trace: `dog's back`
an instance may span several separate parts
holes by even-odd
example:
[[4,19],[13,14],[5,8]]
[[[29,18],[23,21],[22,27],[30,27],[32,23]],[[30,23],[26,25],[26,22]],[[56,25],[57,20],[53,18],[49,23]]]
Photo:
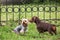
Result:
[[52,34],[52,32],[56,34],[56,26],[53,24],[42,22],[41,22],[37,24],[37,30],[41,33],[48,31]]

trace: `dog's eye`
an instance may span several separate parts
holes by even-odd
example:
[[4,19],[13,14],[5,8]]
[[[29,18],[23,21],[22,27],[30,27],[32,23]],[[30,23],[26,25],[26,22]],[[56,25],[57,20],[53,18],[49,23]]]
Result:
[[25,21],[26,23],[26,20]]

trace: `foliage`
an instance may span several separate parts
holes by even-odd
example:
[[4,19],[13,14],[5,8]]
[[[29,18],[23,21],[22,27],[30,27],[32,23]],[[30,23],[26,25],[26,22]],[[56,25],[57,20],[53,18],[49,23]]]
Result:
[[60,0],[12,0],[14,1],[10,0],[7,0],[7,3],[6,0],[2,0],[2,2],[0,3],[4,4],[8,3],[6,4],[15,4],[13,5],[20,4],[32,4],[30,3],[37,4],[48,4],[53,3],[51,4],[56,3],[60,4]]

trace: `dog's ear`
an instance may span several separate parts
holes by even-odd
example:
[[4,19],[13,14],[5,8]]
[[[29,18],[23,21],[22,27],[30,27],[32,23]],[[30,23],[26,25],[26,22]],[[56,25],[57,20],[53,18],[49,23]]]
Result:
[[39,20],[38,16],[37,18],[36,16],[35,18]]
[[35,17],[36,20],[40,20],[39,17]]
[[35,20],[39,18],[35,16],[34,16],[32,18],[33,21],[37,21]]

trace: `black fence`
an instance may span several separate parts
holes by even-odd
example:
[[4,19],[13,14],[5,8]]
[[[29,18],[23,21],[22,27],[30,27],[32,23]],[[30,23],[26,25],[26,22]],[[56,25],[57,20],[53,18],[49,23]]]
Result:
[[[15,4],[13,4],[13,3],[16,3],[11,0],[12,3],[10,5],[8,3],[10,3],[10,2],[8,2],[7,0],[5,0],[6,2],[4,2],[2,3],[0,2],[0,25],[5,25],[5,24],[7,25],[11,23],[11,26],[12,24],[17,23],[20,24],[20,21],[22,18],[27,18],[27,19],[30,19],[32,16],[38,16],[42,20],[47,22],[49,22],[53,24],[55,24],[59,26],[60,25],[60,6],[57,3],[52,3],[52,4],[50,3],[50,4],[45,4],[43,3],[43,4],[19,4],[19,5],[15,5]],[[7,1],[8,3],[6,3]],[[19,1],[16,4],[18,3]],[[6,4],[5,3],[6,3]]]

